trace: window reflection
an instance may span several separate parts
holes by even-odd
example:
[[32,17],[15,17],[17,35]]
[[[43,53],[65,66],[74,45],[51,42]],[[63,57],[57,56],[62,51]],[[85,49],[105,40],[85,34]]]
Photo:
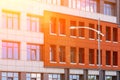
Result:
[[49,74],[49,80],[61,80],[60,75],[61,74]]
[[71,75],[69,76],[70,80],[79,80],[79,75],[73,74],[75,75]]
[[19,74],[15,72],[16,73],[12,72],[2,72],[2,80],[18,80],[19,78]]
[[26,73],[26,80],[41,80],[41,74],[35,73]]
[[96,0],[69,0],[69,7],[71,8],[75,8],[79,9],[83,11],[96,12],[97,10],[97,4]]
[[19,55],[19,43],[9,42],[2,42],[2,58],[5,58],[8,59],[6,58],[11,59],[18,59],[19,57],[18,53]]
[[39,32],[40,30],[40,17],[39,16],[29,15],[27,17],[27,30],[30,31],[35,32]]
[[3,10],[2,19],[3,19],[2,22],[3,20],[2,24],[3,22],[2,26],[5,28],[12,29],[17,29],[18,31],[19,27],[19,13],[15,12],[12,12]]
[[27,44],[27,60],[40,60],[40,46],[39,45],[31,44]]
[[104,3],[104,14],[109,15],[114,15],[114,6],[113,5],[108,3]]

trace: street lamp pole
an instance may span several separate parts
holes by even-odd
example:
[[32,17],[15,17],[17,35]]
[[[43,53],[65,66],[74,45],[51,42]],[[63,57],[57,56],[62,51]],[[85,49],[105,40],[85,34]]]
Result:
[[100,18],[98,21],[98,30],[97,30],[93,28],[82,26],[76,26],[78,27],[74,26],[71,26],[70,29],[74,29],[78,28],[76,29],[83,28],[95,31],[97,33],[98,37],[98,63],[99,69],[98,67],[99,71],[99,80],[102,80],[102,76],[103,77],[101,73],[101,56],[100,43],[100,35],[103,36],[104,36],[104,34],[100,32]]
[[100,44],[101,46],[100,41],[100,32],[101,34],[100,29],[100,18],[98,21],[98,58],[99,70],[99,80],[102,80],[102,76],[103,78],[101,71],[101,51],[100,48],[101,50]]

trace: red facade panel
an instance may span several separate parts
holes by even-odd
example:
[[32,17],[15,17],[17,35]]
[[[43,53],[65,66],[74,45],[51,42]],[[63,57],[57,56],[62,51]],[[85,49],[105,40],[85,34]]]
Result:
[[[89,26],[89,24],[93,24],[95,29],[97,29],[98,21],[96,20],[89,19],[81,17],[68,15],[64,14],[57,13],[46,11],[44,13],[44,20],[45,26],[44,24],[45,40],[45,53],[44,57],[45,63],[45,67],[50,67],[73,68],[92,68],[97,69],[98,67],[97,57],[98,43],[97,33],[91,35],[94,35],[94,39],[90,39],[89,36],[89,29],[84,29],[82,36],[84,33],[84,36],[80,37],[79,36],[79,29],[75,29],[76,33],[76,35],[70,35],[70,21],[74,21],[76,22],[76,26],[77,26],[81,25],[78,23],[81,22],[85,24],[82,26]],[[101,64],[103,69],[119,69],[120,64],[119,60],[117,60],[115,61],[118,61],[118,64],[116,68],[116,66],[113,66],[113,57],[113,51],[117,51],[115,52],[119,53],[119,42],[120,38],[118,37],[116,38],[115,36],[116,34],[119,35],[119,29],[117,25],[117,24],[110,23],[106,22],[100,21],[100,24],[102,28],[100,28],[103,34],[105,34],[105,36],[101,38],[101,45],[100,45],[102,52],[101,58],[102,60]],[[56,45],[56,57],[55,55],[56,60],[55,62],[51,62],[50,59],[50,45]],[[61,18],[65,20],[65,34],[63,35],[59,34],[59,19],[61,19]],[[50,30],[50,21],[51,17],[55,17],[56,19],[56,32],[54,35]],[[65,46],[65,62],[60,62],[59,55],[59,47],[61,46]],[[71,51],[70,49],[71,47],[75,47],[76,49],[74,59],[75,59],[75,63],[71,63],[70,59],[71,57]],[[89,49],[93,49],[94,50],[94,54],[93,59],[94,64],[89,64]],[[83,48],[84,50],[84,60],[82,64],[80,62],[79,52],[79,48]],[[111,56],[109,56],[110,65],[108,67],[106,64],[106,51],[110,51],[111,52]],[[107,35],[109,35],[111,39],[108,42],[106,39],[106,27],[108,26],[110,27],[110,31],[109,29],[107,30],[111,33]],[[120,55],[118,53],[118,59],[119,59]],[[115,64],[117,64],[117,63],[114,63]],[[113,30],[114,28],[114,32]],[[115,55],[114,57],[116,57]],[[116,31],[118,32],[115,32]],[[116,40],[117,39],[119,40]]]

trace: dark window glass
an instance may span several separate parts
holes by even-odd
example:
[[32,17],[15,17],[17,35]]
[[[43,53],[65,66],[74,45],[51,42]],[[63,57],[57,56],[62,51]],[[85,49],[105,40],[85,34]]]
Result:
[[[85,30],[86,29],[82,28],[77,29],[79,30],[79,37],[85,37]],[[79,22],[79,27],[84,27],[84,22]]]
[[111,65],[111,52],[110,51],[106,51],[106,65]]
[[75,63],[76,61],[76,48],[75,47],[71,47],[70,50],[70,57],[71,63]]
[[[70,35],[72,36],[76,36],[76,29],[70,29]],[[76,27],[77,25],[76,26],[76,21],[70,21],[70,27]]]
[[[93,30],[89,30],[89,38],[94,39],[95,37],[95,32]],[[89,24],[89,27],[93,29],[95,29],[94,24]]]
[[113,64],[114,66],[118,66],[118,52],[114,51],[113,54]]
[[118,29],[117,28],[113,28],[113,41],[116,42],[118,41]]
[[60,50],[59,53],[60,62],[65,62],[65,46],[60,46],[59,49]]
[[111,28],[110,27],[106,27],[106,40],[109,41],[111,40]]
[[65,34],[66,30],[65,32],[66,28],[66,23],[65,19],[59,19],[59,22],[60,34],[66,35]]
[[95,59],[94,54],[94,49],[89,49],[89,64],[94,64],[94,57]]
[[57,28],[56,23],[56,19],[57,18],[53,17],[51,19],[50,29],[50,33],[52,33],[56,34],[56,26]]
[[84,48],[79,48],[79,63],[84,63],[84,59],[85,55]]
[[56,46],[55,45],[51,45],[50,48],[50,61],[56,61]]

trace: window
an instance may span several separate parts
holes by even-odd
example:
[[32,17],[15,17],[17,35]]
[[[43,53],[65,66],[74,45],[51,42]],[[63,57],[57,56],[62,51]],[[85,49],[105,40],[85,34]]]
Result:
[[69,79],[72,80],[80,80],[79,75],[73,74],[75,75],[69,75]]
[[113,4],[105,3],[104,4],[104,14],[107,15],[112,15],[113,17],[114,13],[114,5]]
[[60,52],[59,50],[59,56],[60,62],[65,62],[65,46],[60,46],[59,48]]
[[112,77],[113,76],[105,76],[105,80],[113,80]]
[[27,18],[27,30],[29,31],[36,32],[40,32],[40,17],[35,15],[29,15],[28,13]]
[[[86,29],[82,28],[77,29],[79,30],[79,37],[85,37],[85,30]],[[79,22],[79,27],[82,26],[80,27],[84,27],[84,22]]]
[[[97,64],[99,64],[99,54],[97,49],[97,56],[96,54],[97,58],[96,56]],[[100,64],[102,64],[102,50],[100,50],[100,54],[101,58],[100,56],[101,61],[100,59]]]
[[68,3],[70,8],[74,8],[79,9],[83,11],[96,12],[97,12],[97,4],[96,0],[69,0],[69,2]]
[[[76,29],[70,29],[70,35],[72,36],[76,36]],[[71,26],[76,27],[76,21],[70,21],[70,27],[73,27]]]
[[89,64],[94,64],[94,49],[89,49]]
[[71,5],[72,8],[76,8],[76,6],[77,0],[72,0]]
[[26,73],[26,80],[41,80],[41,74],[37,73]]
[[[95,37],[95,32],[93,30],[89,30],[89,38],[94,39]],[[89,24],[89,27],[94,29],[94,27],[95,29],[94,24]]]
[[42,46],[34,44],[27,44],[27,60],[33,60],[37,61],[41,60],[41,48]]
[[15,72],[16,73],[12,72],[2,72],[2,80],[19,80],[19,74]]
[[106,40],[109,41],[111,40],[111,28],[110,27],[106,27]]
[[19,43],[13,42],[7,42],[3,41],[2,44],[2,58],[7,59],[19,59],[19,55],[20,51],[19,48],[20,50]]
[[76,61],[76,48],[75,47],[71,47],[70,50],[70,57],[71,63],[75,63]]
[[96,12],[97,12],[97,4],[96,0],[79,0],[77,1],[77,5],[78,7],[76,8],[79,8],[83,11]]
[[67,6],[66,3],[68,3],[68,2],[64,0],[60,0],[60,5],[63,6]]
[[96,0],[90,0],[90,12],[97,12],[97,4]]
[[56,18],[54,17],[51,18],[50,29],[50,33],[56,34],[56,26],[57,28],[56,23]]
[[10,29],[14,29],[18,30],[20,25],[19,24],[19,20],[20,14],[17,12],[12,12],[4,10],[3,9],[2,18],[3,23],[2,21],[3,24],[1,25],[5,28]]
[[52,4],[57,5],[57,0],[47,0],[48,5],[49,4]]
[[49,80],[61,80],[60,75],[61,74],[49,74],[48,73],[49,77],[48,76]]
[[[102,34],[103,30],[102,32],[102,26],[100,24],[100,31]],[[100,40],[102,40],[102,35],[100,35]],[[98,40],[98,33],[96,33],[97,37]],[[99,30],[98,28],[98,24],[97,26],[97,30]]]
[[[81,0],[80,4],[80,8],[82,11],[86,11],[86,0]],[[88,6],[88,5],[87,4],[87,6]]]
[[80,6],[81,1],[79,0],[77,0],[76,7],[77,5],[77,9],[80,9],[81,5]]
[[59,19],[59,26],[60,34],[66,35],[65,34],[66,30],[66,24],[65,19]]
[[79,63],[84,63],[84,61],[85,53],[84,48],[79,48]]
[[89,75],[88,78],[88,80],[98,80],[96,75]]
[[106,51],[106,65],[111,65],[111,52],[110,51]]
[[113,41],[116,42],[118,41],[118,29],[117,28],[113,28]]
[[56,60],[56,46],[54,45],[50,45],[50,61],[51,61],[55,62]]
[[113,61],[113,65],[115,66],[118,66],[118,52],[114,51],[113,52],[113,59],[112,57]]

